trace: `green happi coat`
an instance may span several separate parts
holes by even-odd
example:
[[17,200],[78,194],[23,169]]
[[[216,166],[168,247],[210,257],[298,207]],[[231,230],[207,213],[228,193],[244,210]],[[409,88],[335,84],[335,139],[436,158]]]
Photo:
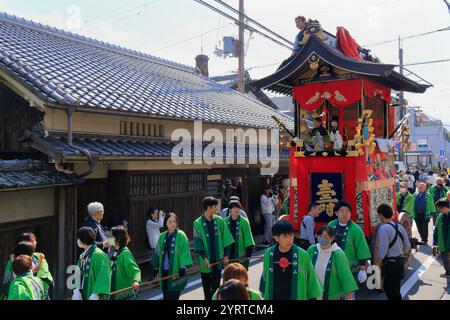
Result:
[[[236,250],[237,256],[231,256],[228,258],[233,259],[242,258],[246,257],[246,248],[253,246],[255,246],[254,238],[251,232],[249,221],[245,218],[239,215],[236,222],[236,233],[232,234],[236,246]],[[231,222],[232,218],[231,215],[224,219],[226,224],[231,233]],[[249,261],[236,261],[244,265],[248,269]]]
[[436,238],[439,251],[439,252],[443,253],[444,252],[450,252],[450,230],[447,230],[447,236],[445,240],[444,237],[444,214],[440,213],[437,218],[436,220],[436,224],[434,230],[434,238]]
[[[175,234],[172,238],[172,242],[170,245],[169,267],[168,274],[171,275],[178,273],[182,267],[188,268],[193,265],[192,257],[191,257],[188,238],[184,232],[176,229]],[[159,275],[163,275],[164,254],[167,240],[169,233],[166,231],[161,234],[158,240],[157,245],[153,253],[152,260],[152,265],[159,271]],[[180,292],[186,288],[187,284],[187,280],[186,276],[181,278],[172,278],[168,280],[168,291],[176,291]],[[161,290],[163,290],[163,283],[161,280],[160,285]]]
[[282,206],[280,212],[279,211],[279,216],[285,215],[289,215],[290,213],[290,207],[289,209],[290,203],[290,197],[288,196],[287,198],[283,200]]
[[106,298],[99,295],[107,295],[109,299],[111,284],[111,270],[110,261],[108,255],[101,250],[96,245],[92,245],[89,249],[81,254],[77,265],[80,269],[81,273],[81,286],[80,290],[83,298],[83,300],[88,300],[93,293],[98,294],[100,298]]
[[432,197],[433,201],[434,201],[436,192],[439,192],[439,199],[445,198],[448,191],[450,191],[450,188],[449,188],[445,186],[444,185],[441,189],[437,189],[436,186],[431,186],[428,191]]
[[[323,289],[313,267],[310,257],[306,251],[295,245],[292,246],[292,259],[293,267],[291,293],[291,300],[305,300],[314,299],[322,295]],[[264,254],[263,271],[260,283],[260,290],[263,294],[264,300],[273,300],[274,276],[274,252],[278,245],[275,245],[265,250]]]
[[[194,221],[194,249],[196,253],[204,252],[206,259],[207,257],[211,264],[214,260],[210,258],[215,256],[215,261],[220,262],[224,257],[224,249],[234,243],[233,237],[230,232],[224,220],[220,216],[214,215],[212,216],[214,224],[215,234],[215,252],[211,252],[209,237],[205,216],[203,215]],[[198,258],[202,273],[207,273],[212,272],[212,268],[205,268],[205,263],[203,258]],[[223,269],[223,264],[218,264],[219,269]]]
[[396,201],[397,207],[398,213],[405,212],[411,217],[413,216],[414,208],[414,197],[407,190],[404,202],[402,208],[400,208],[398,207],[400,203],[401,195],[401,193],[397,193],[396,197]]
[[[425,218],[428,222],[430,220],[431,216],[435,214],[436,212],[435,204],[434,203],[433,198],[429,192],[426,192],[425,207]],[[416,200],[418,195],[417,191],[413,196],[414,200],[413,202],[414,206],[412,218],[417,220],[416,204]]]
[[[257,301],[259,300],[263,300],[263,299],[260,293],[256,290],[249,288],[247,288],[247,289],[249,296],[249,300]],[[216,291],[212,297],[212,300],[215,301],[218,299],[218,291]]]
[[[1,290],[0,301],[3,296],[8,298],[8,292],[10,284],[14,280],[15,276],[12,269],[12,259],[9,259],[5,268],[3,281]],[[40,269],[34,275],[41,279],[43,282],[46,293],[48,295],[49,286],[53,283],[53,279],[51,274],[49,271],[48,263],[44,257]],[[32,257],[33,269],[39,263],[40,259],[41,253],[35,252]]]
[[[346,228],[347,228],[347,238],[343,242],[341,248],[345,253],[349,261],[352,273],[356,273],[359,268],[359,260],[364,260],[371,259],[371,253],[363,231],[357,224],[350,220]],[[327,225],[334,229],[339,223],[337,219],[332,221]]]
[[[343,250],[339,249],[332,252],[328,264],[325,276],[325,280],[323,286],[324,290],[322,300],[339,300],[344,298],[345,294],[358,290],[358,286],[351,271],[349,262]],[[309,247],[307,251],[311,258],[313,266],[315,267],[319,253],[318,245],[316,244]]]
[[[112,254],[111,265],[112,274],[111,279],[111,292],[117,291],[132,286],[136,282],[141,283],[141,271],[133,255],[129,249],[125,246]],[[112,299],[117,300],[123,300],[132,299],[136,298],[136,293],[132,288],[130,290],[116,294],[117,295],[112,296]]]
[[47,300],[47,295],[45,290],[43,281],[39,278],[32,275],[34,274],[30,271],[16,277],[11,283],[9,290],[8,296],[8,300]]

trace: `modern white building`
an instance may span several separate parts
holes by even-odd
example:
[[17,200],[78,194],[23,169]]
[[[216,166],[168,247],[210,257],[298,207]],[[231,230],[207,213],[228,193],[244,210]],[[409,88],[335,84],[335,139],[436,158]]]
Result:
[[411,147],[410,151],[405,154],[407,164],[417,163],[418,162],[420,166],[429,167],[431,168],[430,163],[434,167],[445,167],[449,165],[450,139],[448,130],[443,126],[443,122],[415,109],[409,109],[408,107],[407,112],[411,114],[409,121]]

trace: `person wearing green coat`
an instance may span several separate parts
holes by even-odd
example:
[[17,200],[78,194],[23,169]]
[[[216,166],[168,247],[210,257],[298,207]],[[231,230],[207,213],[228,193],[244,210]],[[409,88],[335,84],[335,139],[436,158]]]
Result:
[[409,192],[406,183],[401,183],[400,186],[400,192],[396,194],[396,201],[397,211],[398,213],[405,212],[411,217],[413,216],[414,204],[414,197]]
[[279,216],[288,215],[290,215],[290,197],[288,196],[283,200],[281,209],[279,213]]
[[362,284],[367,280],[367,275],[366,270],[367,264],[367,260],[371,259],[371,253],[363,231],[357,224],[351,221],[352,211],[351,205],[345,201],[340,201],[337,208],[337,213],[338,219],[331,221],[328,225],[335,230],[334,231],[335,240],[338,245],[345,253],[349,261],[351,270],[358,282]]
[[[241,281],[247,288],[249,296],[249,300],[263,300],[261,293],[256,290],[252,289],[248,287],[249,278],[247,269],[243,265],[239,263],[230,263],[224,270],[222,283],[224,284],[228,282],[229,280],[234,279]],[[218,300],[218,290],[213,294],[212,300]]]
[[294,244],[294,228],[290,222],[281,220],[277,220],[272,227],[272,233],[277,244],[265,250],[263,264],[263,271],[260,282],[260,290],[265,300],[309,300],[318,298],[322,295],[323,289],[313,267],[310,257],[307,252]]
[[174,212],[165,215],[163,224],[167,231],[163,232],[158,239],[157,245],[153,253],[152,260],[152,264],[155,269],[154,278],[159,273],[161,277],[175,276],[171,278],[160,282],[160,287],[163,292],[163,300],[179,300],[181,292],[187,287],[186,269],[192,266],[193,262],[191,257],[188,238],[184,232],[178,229],[178,219]]
[[[444,183],[444,179],[442,178],[437,178],[436,181],[436,185],[429,188],[428,192],[429,192],[432,197],[433,201],[433,203],[435,203],[439,200],[445,197],[447,193],[450,189],[445,186]],[[433,223],[435,226],[436,224],[437,212],[436,214],[436,212],[432,215]]]
[[234,239],[234,242],[231,246],[229,256],[229,260],[233,260],[241,258],[245,258],[248,260],[240,260],[237,262],[241,263],[248,271],[249,264],[249,260],[252,254],[252,250],[255,245],[255,241],[251,232],[250,224],[248,220],[240,215],[241,206],[239,202],[231,201],[228,207],[230,214],[226,219],[225,217],[225,222],[232,235]]
[[91,227],[81,227],[77,233],[77,243],[80,248],[84,250],[79,259],[77,265],[80,271],[80,288],[74,289],[72,300],[108,300],[109,298],[111,286],[111,270],[110,261],[108,255],[95,245],[96,233]]
[[33,269],[33,274],[41,279],[44,283],[44,287],[50,299],[53,297],[53,278],[49,270],[49,266],[44,254],[36,251],[38,242],[37,243],[37,238],[35,234],[31,232],[26,232],[19,235],[17,239],[17,243],[24,241],[27,241],[33,244],[34,252],[32,257]]
[[21,255],[16,257],[15,257],[12,263],[13,272],[18,275],[11,283],[9,290],[8,296],[8,300],[47,300],[46,294],[43,281],[39,278],[33,275],[32,268],[32,258],[27,255]]
[[108,240],[112,249],[110,251],[112,276],[111,277],[111,293],[133,287],[131,289],[111,295],[111,300],[134,300],[137,296],[137,291],[141,282],[141,271],[133,255],[127,246],[130,241],[129,235],[126,229],[121,225],[111,228],[111,236]]
[[11,257],[6,266],[0,296],[0,300],[8,296],[9,286],[16,276],[13,271],[12,266],[12,262],[15,256],[23,255],[29,255],[32,259],[32,269],[33,275],[39,277],[43,282],[46,296],[50,298],[52,296],[53,280],[52,276],[49,270],[48,264],[43,253],[35,252],[37,244],[36,236],[30,232],[23,233],[17,238],[18,242],[12,253]]
[[322,226],[318,232],[318,243],[309,247],[307,252],[310,256],[317,275],[324,289],[322,296],[317,300],[352,300],[353,296],[353,292],[358,290],[358,286],[351,271],[349,262],[344,252],[334,241],[334,232],[332,228],[328,226]]
[[428,225],[431,218],[436,212],[435,206],[431,194],[427,192],[427,188],[425,183],[419,183],[418,187],[418,191],[414,195],[414,201],[413,218],[416,223],[418,231],[421,237],[421,242],[418,243],[424,245],[428,243]]
[[220,286],[221,271],[224,265],[228,264],[228,258],[230,246],[235,242],[225,222],[221,217],[217,215],[218,209],[218,200],[213,197],[206,197],[202,203],[204,214],[194,221],[193,227],[194,241],[194,250],[199,256],[198,260],[201,268],[201,272],[202,284],[204,292],[205,300],[211,300],[214,293]]
[[443,200],[441,199],[436,203],[436,207],[440,212],[437,218],[433,236],[433,241],[434,251],[439,252],[441,257],[445,272],[439,276],[443,278],[450,278],[450,212],[450,203],[447,199]]

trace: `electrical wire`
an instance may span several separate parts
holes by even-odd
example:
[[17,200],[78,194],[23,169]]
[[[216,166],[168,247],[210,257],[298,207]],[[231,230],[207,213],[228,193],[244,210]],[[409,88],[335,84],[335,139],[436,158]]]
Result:
[[440,32],[444,31],[448,31],[450,30],[450,26],[447,27],[423,33],[413,35],[398,39],[394,39],[376,43],[363,45],[363,47],[371,47],[386,44],[399,41],[406,40],[410,39],[424,36]]

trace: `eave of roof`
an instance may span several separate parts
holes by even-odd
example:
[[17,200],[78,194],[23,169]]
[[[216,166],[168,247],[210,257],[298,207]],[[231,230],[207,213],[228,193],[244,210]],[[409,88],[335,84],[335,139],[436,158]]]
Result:
[[313,34],[305,45],[299,52],[292,61],[285,66],[274,73],[264,78],[255,81],[250,84],[256,88],[263,88],[284,94],[290,94],[295,81],[289,81],[292,77],[309,69],[309,60],[311,56],[315,54],[322,60],[331,65],[347,71],[385,84],[394,89],[422,93],[430,86],[417,83],[400,74],[393,70],[397,66],[390,64],[381,64],[368,61],[361,61],[346,56],[336,49],[329,46]]
[[[73,144],[79,148],[83,148],[89,152],[91,156],[100,160],[170,160],[172,155],[172,149],[180,143],[162,138],[154,138],[123,136],[106,136],[90,134],[75,134],[73,137]],[[86,161],[85,156],[78,150],[73,148],[67,143],[66,134],[59,132],[51,132],[48,137],[42,137],[35,135],[31,135],[26,142],[30,142],[31,146],[46,154],[51,158],[58,159],[58,161]],[[259,155],[258,146],[250,146],[246,145],[245,152],[245,158],[252,158],[255,151]],[[280,148],[280,153],[281,159],[289,159],[289,149]],[[235,145],[234,153],[234,157],[240,153]],[[192,157],[196,156],[194,145],[192,145]],[[202,142],[203,148],[210,144],[207,142]],[[224,149],[223,156],[227,155],[227,150]]]

